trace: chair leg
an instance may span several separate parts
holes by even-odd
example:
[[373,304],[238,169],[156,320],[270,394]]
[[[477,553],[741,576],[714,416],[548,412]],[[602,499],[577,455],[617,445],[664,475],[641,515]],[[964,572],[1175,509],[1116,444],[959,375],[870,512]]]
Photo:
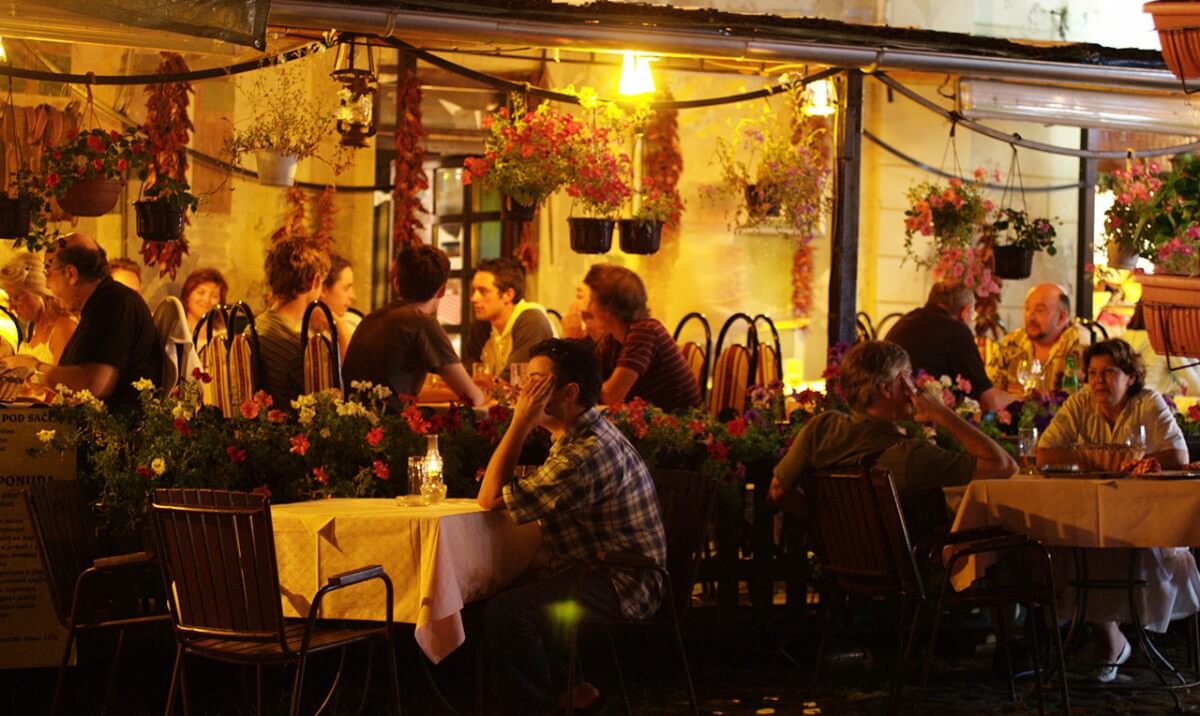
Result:
[[1003,656],[1010,694],[1010,700],[1016,704],[1017,698],[1015,680],[1012,664],[1008,638],[1008,627],[1007,610],[1010,605],[1000,605],[992,608],[996,627],[997,647],[1001,652]]
[[307,658],[307,654],[301,654],[297,662],[296,671],[295,675],[289,712],[290,716],[298,716],[302,697],[303,682]]
[[373,642],[368,646],[367,655],[367,661],[363,685],[363,689],[358,708],[356,713],[361,714],[364,712],[371,683],[371,678],[373,671],[374,651],[375,651]]
[[[606,627],[605,632],[613,665],[616,673],[618,684],[624,707],[624,713],[628,716],[632,713],[630,708],[630,704],[625,684],[618,654],[611,630]],[[568,697],[573,697],[573,694]]]
[[[698,702],[696,696],[685,645],[683,640],[676,610],[673,602],[668,601],[668,605],[675,641],[677,647],[687,689],[692,716],[698,716]],[[626,699],[626,709],[629,714],[628,698]],[[622,695],[625,695],[623,681],[622,683]],[[666,594],[670,594],[669,588]]]
[[[914,640],[915,632],[919,623],[921,614],[920,603],[915,600],[902,600],[900,604],[895,647],[895,664],[889,692],[888,712],[890,716],[898,715],[902,692],[903,682],[903,673],[907,658]],[[916,707],[914,703],[914,714]]]
[[914,699],[913,714],[919,713],[919,705],[928,684],[928,679],[934,656],[940,623],[944,607],[944,600],[949,584],[948,574],[942,586],[932,619],[932,626],[923,664],[920,684],[918,692]]
[[[172,716],[176,697],[176,692],[181,682],[184,655],[182,645],[177,643],[176,654],[171,676],[165,710],[165,716]],[[186,692],[183,696],[186,710]]]
[[1054,642],[1058,662],[1057,666],[1059,677],[1063,709],[1063,713],[1069,715],[1071,711],[1067,675],[1065,667],[1065,660],[1064,645],[1059,625],[1059,617],[1052,593],[1047,599],[1049,604],[1052,622],[1050,632]]
[[74,643],[76,635],[76,633],[73,623],[69,628],[58,670],[50,714],[53,716],[57,716],[62,698],[62,694],[65,684],[67,668]]
[[396,716],[401,716],[402,712],[401,696],[398,678],[398,666],[396,660],[396,653],[395,646],[391,629],[387,629],[385,637],[385,643],[389,676],[389,681],[392,693],[396,711]]
[[[1038,699],[1038,710],[1039,716],[1044,716],[1045,711],[1044,702],[1045,701],[1039,644],[1037,633],[1038,629],[1033,610],[1029,609],[1027,613],[1027,631],[1030,636],[1030,644],[1035,681],[1035,687]],[[1037,614],[1041,615],[1040,608]]]
[[256,682],[255,684],[256,716],[263,716],[263,665],[256,665],[255,670],[255,676]]
[[125,636],[125,629],[121,627],[118,631],[117,642],[112,660],[109,667],[105,690],[100,712],[101,716],[106,714],[111,703],[111,699],[114,692],[119,671],[119,667]]
[[578,657],[578,639],[579,625],[578,620],[574,620],[570,628],[569,641],[569,646],[566,689],[567,699],[567,716],[573,716],[574,712],[574,698],[573,698]]
[[340,683],[344,669],[346,658],[346,646],[340,647],[339,663],[335,676],[330,686],[326,695],[319,706],[314,713],[314,716],[320,716],[330,704]]

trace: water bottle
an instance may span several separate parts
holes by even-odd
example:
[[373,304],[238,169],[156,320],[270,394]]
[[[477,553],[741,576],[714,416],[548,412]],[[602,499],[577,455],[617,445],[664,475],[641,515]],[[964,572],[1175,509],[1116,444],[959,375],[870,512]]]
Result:
[[1079,388],[1078,379],[1076,373],[1076,361],[1074,355],[1067,355],[1065,369],[1062,379],[1062,389],[1068,393],[1075,393]]

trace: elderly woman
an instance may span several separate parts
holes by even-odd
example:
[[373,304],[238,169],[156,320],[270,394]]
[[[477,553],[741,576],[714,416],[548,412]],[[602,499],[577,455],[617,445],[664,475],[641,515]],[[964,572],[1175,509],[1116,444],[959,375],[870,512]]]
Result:
[[[1038,443],[1037,464],[1086,463],[1074,448],[1074,444],[1117,444],[1140,440],[1144,429],[1146,455],[1157,459],[1163,468],[1176,468],[1187,461],[1186,443],[1169,407],[1159,394],[1144,386],[1145,369],[1137,353],[1124,341],[1117,339],[1098,342],[1083,353],[1087,385],[1063,404]],[[1139,551],[1139,579],[1146,580],[1146,588],[1136,590],[1141,623],[1154,632],[1165,632],[1170,621],[1194,614],[1200,606],[1200,577],[1190,551],[1182,548],[1158,548]],[[1128,660],[1133,649],[1119,628],[1119,621],[1129,621],[1129,596],[1120,590],[1093,590],[1088,596],[1087,620],[1095,624],[1102,643],[1101,655],[1107,663],[1096,670],[1094,679],[1106,683],[1115,679],[1118,666]],[[1105,550],[1089,553],[1089,579],[1128,578],[1129,557],[1125,551]]]
[[584,282],[590,291],[588,308],[583,317],[590,331],[594,329],[602,334],[598,347],[603,371],[607,377],[602,388],[601,402],[607,405],[615,405],[629,398],[641,398],[667,412],[672,412],[700,405],[699,388],[676,343],[661,322],[650,317],[644,284],[636,273],[623,267],[596,264],[587,273]]
[[14,257],[0,269],[0,286],[9,294],[9,305],[14,314],[21,320],[30,324],[30,333],[27,340],[21,344],[17,354],[31,355],[41,363],[56,364],[75,330],[76,322],[46,284],[46,272],[41,255],[24,252]]

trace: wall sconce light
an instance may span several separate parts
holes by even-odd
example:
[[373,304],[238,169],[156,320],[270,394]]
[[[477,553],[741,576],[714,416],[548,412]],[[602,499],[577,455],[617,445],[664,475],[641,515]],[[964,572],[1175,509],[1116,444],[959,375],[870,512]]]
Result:
[[[337,113],[336,131],[342,136],[341,144],[350,147],[366,147],[366,139],[375,135],[377,127],[375,108],[378,102],[379,88],[371,47],[366,44],[359,48],[355,40],[338,45],[334,71],[330,77],[341,85],[339,92],[340,106]],[[366,68],[356,67],[356,59],[362,55],[366,56]]]
[[805,88],[803,114],[807,116],[832,116],[836,111],[834,92],[831,80],[823,79],[808,84]]
[[653,93],[656,88],[650,65],[655,58],[634,51],[624,51],[618,89],[619,94],[625,96],[632,96]]

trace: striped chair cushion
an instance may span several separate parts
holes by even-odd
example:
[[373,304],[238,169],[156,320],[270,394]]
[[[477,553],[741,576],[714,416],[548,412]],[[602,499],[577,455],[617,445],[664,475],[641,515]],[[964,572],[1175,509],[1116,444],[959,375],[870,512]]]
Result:
[[708,378],[704,374],[705,364],[705,357],[703,349],[694,340],[683,343],[680,347],[686,364],[702,390],[706,384]]
[[212,380],[203,386],[203,400],[204,404],[218,407],[226,417],[233,417],[236,404],[230,404],[228,357],[228,348],[225,339],[214,336],[214,340],[206,344],[199,350],[199,354],[202,370],[211,376]]
[[768,385],[772,382],[780,379],[779,370],[779,359],[774,347],[775,346],[764,344],[759,347],[759,359],[756,366],[756,376],[755,383],[764,386]]
[[750,366],[750,352],[744,345],[731,345],[724,348],[718,357],[712,373],[712,390],[710,396],[710,413],[716,417],[725,408],[732,408],[740,412],[745,409]]
[[[253,367],[255,359],[252,342],[245,331],[234,335],[229,343],[228,354],[228,396],[233,411],[239,410],[242,403],[253,396],[257,386],[254,382]],[[289,406],[278,406],[284,408]]]
[[334,374],[332,351],[336,349],[330,340],[322,335],[316,334],[309,337],[303,353],[303,372],[305,393],[311,393],[339,387]]

